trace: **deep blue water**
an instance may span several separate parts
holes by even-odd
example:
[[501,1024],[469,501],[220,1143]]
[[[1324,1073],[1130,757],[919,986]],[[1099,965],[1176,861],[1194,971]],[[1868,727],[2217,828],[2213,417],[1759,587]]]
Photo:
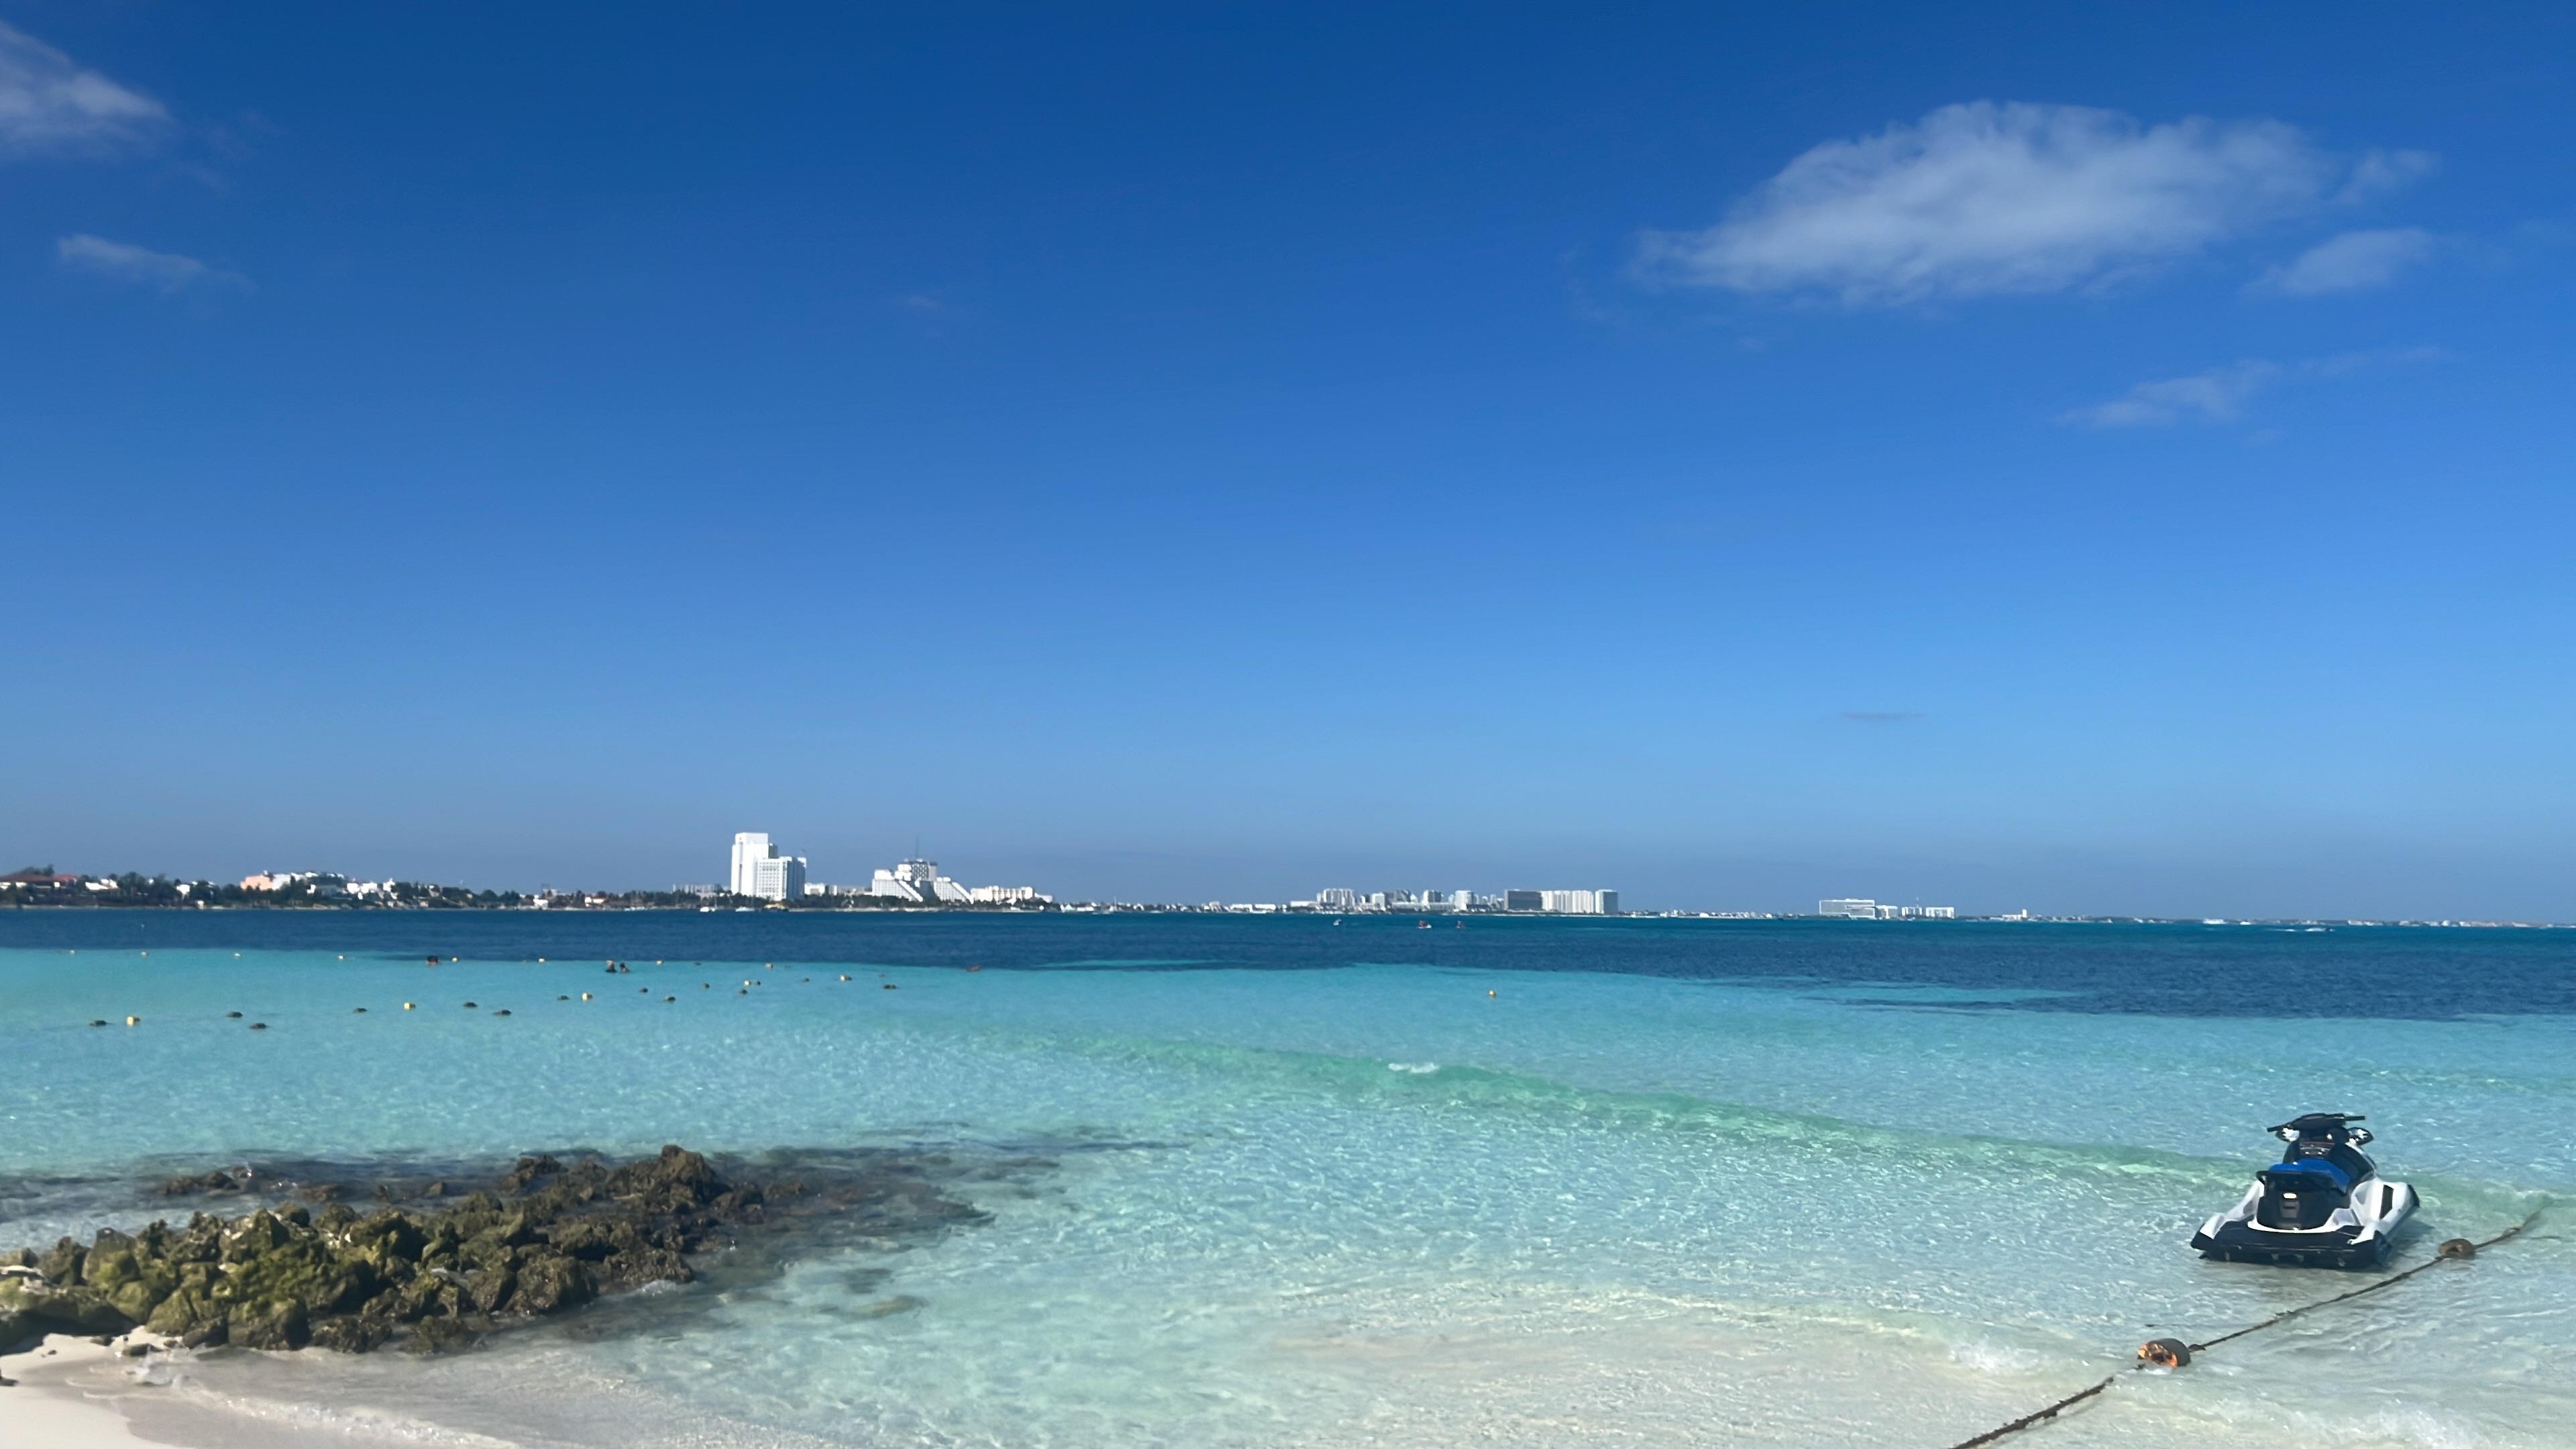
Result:
[[1959,994],[1937,1004],[1892,997],[1887,1004],[1948,1011],[2008,1004],[2015,1010],[2174,1016],[2426,1019],[2576,1013],[2576,930],[1942,922],[1901,923],[1472,917],[1419,930],[1415,917],[1300,916],[613,912],[144,911],[0,910],[0,949],[208,948],[370,954],[398,960],[429,952],[475,960],[758,960],[1009,969],[1325,970],[1365,963],[1540,972],[1593,972],[1740,983],[1933,985]]

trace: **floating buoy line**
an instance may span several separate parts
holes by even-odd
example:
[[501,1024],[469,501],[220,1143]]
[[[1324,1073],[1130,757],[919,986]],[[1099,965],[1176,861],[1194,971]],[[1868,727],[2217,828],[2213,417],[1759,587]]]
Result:
[[[2180,1369],[2187,1367],[2197,1354],[2321,1309],[2389,1289],[2419,1274],[2447,1263],[2471,1261],[2482,1251],[2516,1239],[2537,1222],[2545,1208],[2535,1210],[2520,1223],[2482,1242],[2456,1238],[2441,1242],[2434,1258],[2355,1289],[2281,1312],[2269,1318],[2196,1344],[2163,1337],[2141,1345],[2127,1373],[2151,1368]],[[2101,1395],[2121,1377],[2116,1373],[2025,1416],[1951,1445],[1948,1449],[1978,1449],[2057,1417],[2062,1411]]]

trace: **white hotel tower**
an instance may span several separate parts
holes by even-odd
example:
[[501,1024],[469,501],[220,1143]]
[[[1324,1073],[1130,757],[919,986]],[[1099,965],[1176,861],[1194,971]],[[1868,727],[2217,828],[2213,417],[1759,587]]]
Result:
[[733,843],[729,889],[732,894],[776,901],[800,899],[806,894],[806,858],[781,855],[764,832],[737,833]]

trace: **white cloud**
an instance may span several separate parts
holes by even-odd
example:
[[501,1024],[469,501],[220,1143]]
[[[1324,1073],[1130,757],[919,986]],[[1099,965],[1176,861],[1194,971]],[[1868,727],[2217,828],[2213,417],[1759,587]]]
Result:
[[215,268],[200,260],[180,254],[155,251],[86,234],[61,237],[56,244],[57,259],[64,267],[120,281],[150,286],[168,296],[195,286],[248,287],[248,279],[236,272]]
[[2430,162],[2419,153],[2371,154],[2356,162],[2322,150],[2297,128],[2270,119],[2224,122],[2198,117],[2149,126],[2119,112],[2084,107],[1983,101],[1949,106],[1872,136],[1827,142],[1804,153],[1707,230],[1647,233],[1640,263],[1651,276],[1750,293],[1830,293],[1853,305],[1909,303],[1947,297],[2054,292],[2094,284],[2193,253],[2272,222],[2318,211],[2364,180],[2383,189]]
[[2247,399],[2278,381],[2284,371],[2279,364],[2262,360],[2245,360],[2201,374],[2139,383],[2118,399],[2067,413],[2062,420],[2102,427],[2165,425],[2187,418],[2203,422],[2220,422],[2238,417]]
[[2350,175],[2336,195],[2336,201],[2346,204],[2361,204],[2398,191],[2431,175],[2438,166],[2438,158],[2433,153],[2417,150],[2380,151],[2375,149],[2363,155],[2354,165]]
[[2404,268],[2429,258],[2439,246],[2436,237],[2419,227],[2346,231],[2310,249],[2289,264],[2270,269],[2248,289],[2259,292],[2301,297],[2371,289],[2389,285]]
[[168,112],[158,101],[74,63],[66,54],[0,22],[0,156],[115,151],[147,142],[169,122]]
[[2434,360],[2444,355],[2439,348],[2421,347],[2349,353],[2287,364],[2252,358],[2197,374],[2139,383],[2116,399],[2060,414],[2060,422],[2103,428],[2166,426],[2185,421],[2212,424],[2236,420],[2254,396],[2283,383],[2339,376],[2362,368]]

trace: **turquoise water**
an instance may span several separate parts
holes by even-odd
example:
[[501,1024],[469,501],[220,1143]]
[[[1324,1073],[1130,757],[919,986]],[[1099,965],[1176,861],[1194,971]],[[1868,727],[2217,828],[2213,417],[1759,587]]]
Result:
[[[2147,1336],[2207,1337],[2350,1285],[2346,1277],[2198,1261],[2182,1243],[2266,1152],[2261,1127],[2303,1109],[2368,1111],[2383,1168],[2424,1193],[2424,1235],[2485,1237],[2576,1186],[2576,1019],[2554,1011],[2275,1016],[2070,1006],[2118,974],[2086,953],[2134,947],[2107,936],[2007,937],[1980,984],[1974,936],[1872,936],[1857,965],[1820,971],[1814,936],[1723,936],[1730,971],[1550,968],[1605,956],[1599,935],[1498,932],[1482,967],[1475,932],[1361,931],[1252,922],[1034,938],[1007,921],[817,941],[738,936],[772,958],[720,960],[721,926],[687,922],[656,943],[701,952],[705,966],[485,959],[424,966],[450,922],[370,917],[375,950],[216,944],[1,948],[0,1243],[135,1220],[137,1179],[264,1155],[400,1162],[582,1148],[912,1146],[941,1153],[988,1221],[929,1242],[816,1254],[767,1286],[675,1290],[649,1332],[594,1336],[574,1322],[509,1336],[457,1360],[218,1354],[178,1367],[164,1402],[458,1443],[724,1445],[1922,1444],[1938,1448],[2097,1378]],[[2029,1442],[2066,1445],[2564,1445],[2576,1441],[2576,1260],[2563,1215],[2490,1258],[2223,1348],[2184,1375],[2138,1375]],[[1711,937],[1659,951],[1651,925],[1605,954],[1686,965]],[[2159,952],[2275,950],[2159,940]],[[2489,1006],[2473,982],[2432,998]]]

